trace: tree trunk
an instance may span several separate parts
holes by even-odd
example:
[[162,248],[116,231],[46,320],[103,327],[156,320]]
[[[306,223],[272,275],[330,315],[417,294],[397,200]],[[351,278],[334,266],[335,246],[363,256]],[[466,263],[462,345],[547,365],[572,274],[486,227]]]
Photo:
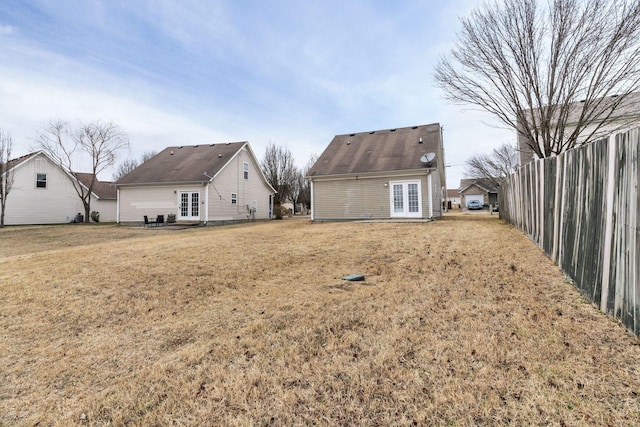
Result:
[[84,219],[84,223],[90,223],[90,204],[86,203],[84,205],[85,214]]

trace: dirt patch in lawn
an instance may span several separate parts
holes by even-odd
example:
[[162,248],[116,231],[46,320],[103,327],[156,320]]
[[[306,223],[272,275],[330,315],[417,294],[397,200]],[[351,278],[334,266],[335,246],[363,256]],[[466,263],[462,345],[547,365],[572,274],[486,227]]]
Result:
[[[640,348],[638,340],[589,304],[546,257],[521,233],[499,221],[496,216],[460,215],[429,223],[369,223],[311,224],[305,221],[278,221],[240,226],[154,233],[116,238],[130,229],[112,227],[112,237],[91,245],[85,236],[43,252],[28,251],[29,232],[16,236],[25,249],[7,256],[13,241],[3,229],[0,251],[0,356],[0,424],[50,425],[89,424],[289,425],[296,424],[356,425],[496,425],[627,425],[640,423]],[[364,274],[365,282],[344,282],[343,275]]]

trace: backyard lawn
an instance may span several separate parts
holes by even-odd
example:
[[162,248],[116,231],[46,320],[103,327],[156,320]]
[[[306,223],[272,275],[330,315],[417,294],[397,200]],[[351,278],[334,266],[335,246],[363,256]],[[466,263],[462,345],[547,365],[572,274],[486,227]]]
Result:
[[[638,425],[640,421],[640,341],[588,303],[544,254],[522,234],[491,215],[454,215],[430,223],[311,223],[306,220],[286,220],[230,226],[181,229],[78,225],[0,228],[0,425],[9,425],[399,425]],[[346,282],[340,278],[353,273],[364,274],[365,282]]]

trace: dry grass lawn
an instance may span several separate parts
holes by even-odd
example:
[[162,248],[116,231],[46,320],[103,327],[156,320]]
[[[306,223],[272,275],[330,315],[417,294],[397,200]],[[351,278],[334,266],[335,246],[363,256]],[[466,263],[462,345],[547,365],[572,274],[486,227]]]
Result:
[[[413,425],[631,425],[640,423],[640,342],[589,304],[546,257],[522,234],[489,215],[461,215],[430,223],[357,223],[315,224],[297,220],[181,230],[150,229],[103,226],[20,227],[0,229],[0,425]],[[340,278],[351,273],[364,273],[367,281],[348,283]]]

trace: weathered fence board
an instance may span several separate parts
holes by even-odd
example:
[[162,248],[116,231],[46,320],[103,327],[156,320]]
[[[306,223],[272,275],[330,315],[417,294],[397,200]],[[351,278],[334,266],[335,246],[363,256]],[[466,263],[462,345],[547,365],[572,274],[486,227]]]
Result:
[[571,278],[582,293],[609,314],[620,320],[632,331],[640,337],[640,204],[638,187],[640,183],[640,131],[636,129],[582,146],[555,157],[531,162],[520,169],[506,180],[500,188],[500,216],[524,232]]

